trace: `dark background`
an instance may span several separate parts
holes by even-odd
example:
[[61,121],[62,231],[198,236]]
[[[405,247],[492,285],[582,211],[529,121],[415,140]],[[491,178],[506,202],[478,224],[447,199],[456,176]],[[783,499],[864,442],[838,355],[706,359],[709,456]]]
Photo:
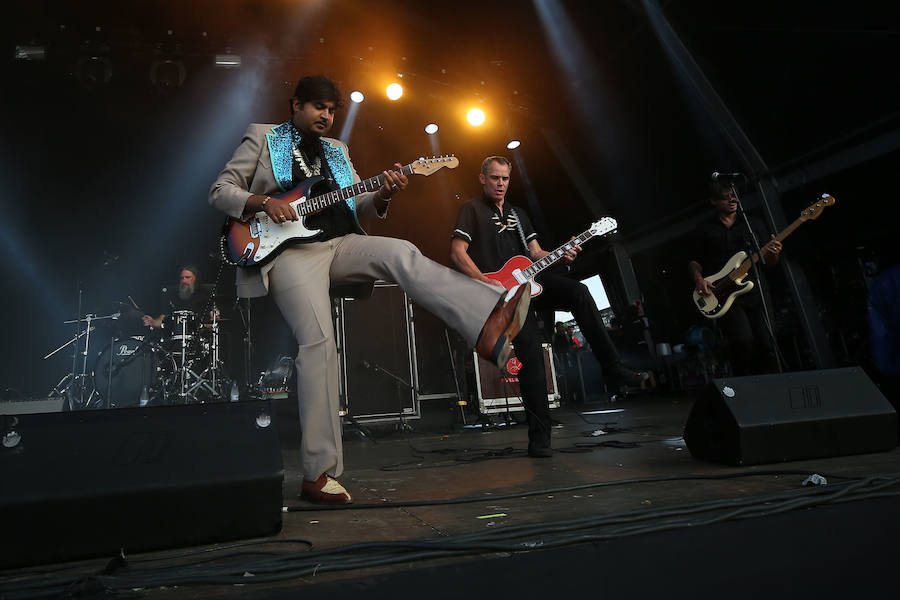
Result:
[[[703,196],[709,172],[745,170],[725,136],[673,66],[640,2],[623,0],[547,2],[521,0],[439,3],[388,1],[56,2],[30,1],[7,4],[8,38],[4,45],[0,157],[4,220],[0,228],[5,317],[0,385],[8,396],[44,395],[71,367],[71,354],[40,359],[74,334],[65,321],[83,313],[108,314],[130,296],[146,311],[156,313],[160,287],[174,283],[183,262],[199,264],[204,282],[214,282],[219,271],[218,237],[223,217],[207,205],[207,190],[250,122],[280,122],[288,119],[287,101],[299,76],[324,72],[337,80],[346,94],[355,88],[365,92],[349,140],[355,165],[362,178],[435,152],[457,154],[461,167],[416,180],[392,205],[389,219],[371,226],[369,232],[409,239],[431,257],[446,264],[450,233],[459,205],[479,192],[477,173],[483,156],[500,153],[516,158],[509,201],[528,208],[548,250],[607,213],[619,220],[618,238],[630,252],[654,339],[678,344],[696,319],[687,298],[692,286],[684,273],[688,257],[684,235],[656,235],[674,225],[685,228],[709,210]],[[896,9],[885,3],[673,1],[660,3],[665,17],[770,169],[766,177],[789,177],[805,167],[884,136],[897,136],[899,101],[895,83],[900,35]],[[846,167],[827,169],[776,199],[789,221],[825,191],[839,203],[789,238],[785,251],[808,278],[838,364],[866,362],[865,295],[872,278],[895,258],[897,141]],[[790,368],[810,367],[780,273],[773,273],[772,290]],[[577,263],[579,277],[600,272],[608,288],[615,286],[607,242],[596,242]],[[14,61],[15,45],[42,45],[48,50],[44,61]],[[386,101],[382,89],[401,72],[406,95],[396,104]],[[466,109],[477,104],[489,115],[486,125],[476,130],[463,122]],[[242,57],[241,69],[213,68],[213,55],[229,51]],[[292,351],[289,339],[273,335],[271,356]],[[279,321],[264,299],[257,313],[275,329]],[[232,291],[233,271],[222,269],[220,291]],[[332,133],[338,136],[351,106],[348,99]],[[441,125],[436,141],[422,131],[431,120]],[[504,149],[511,136],[524,142],[515,152]]]

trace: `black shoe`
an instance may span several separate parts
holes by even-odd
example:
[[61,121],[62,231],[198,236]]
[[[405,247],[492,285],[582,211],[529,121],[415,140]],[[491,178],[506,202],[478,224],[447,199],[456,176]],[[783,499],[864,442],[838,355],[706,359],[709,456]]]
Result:
[[538,458],[547,458],[552,457],[552,450],[549,445],[545,446],[541,446],[529,444],[527,453],[529,457]]
[[624,366],[620,362],[603,369],[603,375],[606,383],[613,386],[622,385],[638,387],[650,377],[649,373],[642,371],[635,371]]
[[529,432],[528,456],[536,458],[547,458],[552,456],[552,452],[549,434],[542,432]]

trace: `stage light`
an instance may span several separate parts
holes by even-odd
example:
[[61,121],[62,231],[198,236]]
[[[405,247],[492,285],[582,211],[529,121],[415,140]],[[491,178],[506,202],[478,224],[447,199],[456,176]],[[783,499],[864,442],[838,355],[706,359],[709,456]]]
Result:
[[223,68],[240,68],[241,64],[241,56],[232,54],[217,54],[215,57],[215,66]]
[[426,133],[430,135],[435,134],[438,130],[438,125],[434,123],[429,123],[431,124],[426,125],[425,130]]
[[355,91],[351,92],[350,97],[351,101],[355,103],[360,103],[364,101],[364,96],[362,92],[358,91]]
[[388,98],[393,101],[398,100],[403,94],[403,88],[400,84],[395,82],[390,84],[386,88],[386,94]]
[[177,59],[156,60],[151,66],[150,73],[150,80],[153,85],[160,88],[174,88],[182,86],[186,78],[186,68],[183,62]]
[[509,149],[514,149],[518,148],[521,144],[520,140],[513,139],[505,146]]
[[16,60],[24,60],[31,61],[44,60],[46,57],[46,49],[44,46],[30,45],[16,45],[14,55]]
[[110,59],[104,56],[81,56],[77,61],[75,70],[77,79],[81,82],[88,85],[108,84],[113,75],[112,66]]
[[470,124],[474,126],[480,126],[484,123],[486,118],[484,113],[481,109],[477,108],[472,108],[467,114],[467,119]]

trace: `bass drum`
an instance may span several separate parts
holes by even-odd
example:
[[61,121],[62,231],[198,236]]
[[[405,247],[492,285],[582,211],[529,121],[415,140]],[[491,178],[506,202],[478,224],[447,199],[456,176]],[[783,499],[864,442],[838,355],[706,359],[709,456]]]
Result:
[[93,375],[94,390],[104,401],[102,405],[109,408],[129,407],[165,404],[168,396],[168,386],[175,369],[174,361],[168,354],[154,345],[144,341],[141,337],[118,338],[100,353],[94,366]]

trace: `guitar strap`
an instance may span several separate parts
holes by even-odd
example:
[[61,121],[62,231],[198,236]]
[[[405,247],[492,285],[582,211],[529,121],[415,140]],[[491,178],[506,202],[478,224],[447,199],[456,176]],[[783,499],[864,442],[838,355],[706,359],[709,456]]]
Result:
[[524,235],[520,220],[514,208],[510,207],[510,212],[516,223],[517,231],[524,250],[526,256],[530,255],[529,254],[528,247]]

